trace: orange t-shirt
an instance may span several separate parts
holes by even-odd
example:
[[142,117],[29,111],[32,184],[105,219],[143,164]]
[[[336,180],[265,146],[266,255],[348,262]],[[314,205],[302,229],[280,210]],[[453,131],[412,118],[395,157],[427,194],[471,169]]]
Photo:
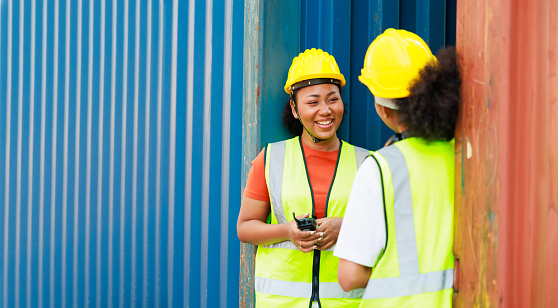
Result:
[[[315,150],[307,146],[302,142],[311,185],[314,196],[315,208],[315,215],[317,219],[325,217],[325,208],[327,196],[333,179],[338,154],[338,150],[328,152]],[[244,192],[244,196],[253,199],[261,201],[270,201],[265,175],[264,155],[265,147],[251,163],[252,166],[247,179],[247,183]]]

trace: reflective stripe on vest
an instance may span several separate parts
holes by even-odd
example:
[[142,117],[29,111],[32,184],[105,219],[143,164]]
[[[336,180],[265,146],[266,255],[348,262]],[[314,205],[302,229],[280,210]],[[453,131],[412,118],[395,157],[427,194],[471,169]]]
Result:
[[440,291],[451,288],[453,284],[453,269],[423,273],[419,273],[419,262],[414,222],[412,196],[410,185],[409,171],[405,162],[405,157],[398,147],[394,145],[382,149],[378,151],[388,163],[392,175],[393,191],[398,192],[394,196],[394,218],[400,277],[370,279],[362,299],[371,299],[401,297],[430,292]]
[[[312,287],[312,283],[295,282],[269,279],[270,278],[255,277],[255,291],[268,294],[283,296],[307,298],[310,293],[311,295]],[[364,289],[356,289],[349,292],[344,292],[338,282],[319,282],[319,292],[320,298],[361,298],[364,291]]]
[[370,151],[367,150],[359,147],[354,147],[355,152],[357,165],[357,169],[358,169],[368,155],[370,155]]
[[[282,187],[282,177],[277,177],[271,176],[269,179],[269,189],[271,201],[276,219],[277,219],[278,224],[287,223],[287,220],[284,214],[282,207],[281,193]],[[268,157],[270,164],[270,174],[276,174],[274,175],[282,174],[284,166],[286,141],[280,141],[280,142],[269,144],[270,150],[270,157]],[[358,147],[354,147],[357,165],[357,170],[370,153],[369,151]],[[290,240],[263,246],[267,248],[280,248],[298,250],[298,249]],[[332,246],[324,251],[334,251],[336,245]]]
[[[290,241],[282,241],[284,242],[280,242],[268,245],[263,246],[263,247],[268,248],[280,248],[287,249],[298,250],[298,248]],[[320,251],[334,251],[336,244],[335,244],[331,247],[327,249],[323,249]]]
[[[273,207],[273,208],[278,224],[287,223],[287,220],[283,213],[281,196],[282,186],[282,177],[276,176],[270,176],[268,181],[269,189],[269,193]],[[284,166],[285,154],[286,141],[281,141],[273,144],[269,144],[269,149],[270,157],[268,158],[270,162],[270,174],[282,174]]]

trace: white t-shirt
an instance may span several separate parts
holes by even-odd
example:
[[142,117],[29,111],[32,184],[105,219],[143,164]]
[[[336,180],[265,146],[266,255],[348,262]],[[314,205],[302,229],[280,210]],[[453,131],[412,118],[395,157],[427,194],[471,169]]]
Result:
[[381,179],[379,168],[373,157],[367,157],[356,173],[336,246],[334,250],[334,255],[340,258],[369,267],[374,267],[380,254],[385,247],[386,235],[386,231]]

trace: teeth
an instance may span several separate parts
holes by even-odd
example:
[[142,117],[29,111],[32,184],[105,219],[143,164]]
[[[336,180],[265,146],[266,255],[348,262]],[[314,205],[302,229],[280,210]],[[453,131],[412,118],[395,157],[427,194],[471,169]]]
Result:
[[331,123],[333,121],[331,120],[327,121],[317,121],[318,124],[323,125],[327,125]]

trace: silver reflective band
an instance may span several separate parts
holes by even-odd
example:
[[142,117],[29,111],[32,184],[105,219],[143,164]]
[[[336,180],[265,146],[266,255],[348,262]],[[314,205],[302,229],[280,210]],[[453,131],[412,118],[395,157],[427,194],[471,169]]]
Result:
[[[297,248],[291,241],[284,241],[276,243],[273,244],[261,246],[263,247],[271,249],[281,248],[284,249],[298,250],[298,246]],[[334,251],[336,244],[333,245],[333,246],[327,249],[321,251]]]
[[[255,292],[264,293],[274,295],[304,298],[310,298],[312,291],[312,283],[296,282],[285,281],[259,277],[255,277]],[[346,298],[350,299],[357,298],[361,298],[364,292],[364,289],[358,289],[347,292],[343,291],[338,282],[327,282],[329,283],[320,282],[319,287],[319,295],[321,299],[330,298],[334,298],[341,299]]]
[[355,146],[354,147],[356,157],[357,169],[358,169],[368,155],[370,155],[370,153],[369,151],[359,147]]
[[398,257],[401,276],[414,275],[419,273],[418,251],[417,248],[415,231],[412,199],[409,174],[405,158],[397,146],[390,146],[378,151],[385,158],[388,163],[392,176],[393,189],[395,193],[394,198],[394,218]]
[[362,299],[374,299],[385,298],[402,297],[430,292],[435,292],[452,288],[453,284],[453,269],[448,269],[444,271],[431,272],[410,276],[406,276],[378,279],[370,279]]
[[391,172],[394,195],[394,218],[400,277],[370,279],[367,286],[363,299],[370,299],[400,297],[430,292],[434,292],[451,288],[453,284],[453,268],[434,272],[420,273],[414,221],[412,198],[410,183],[409,172],[404,155],[395,144],[377,151],[386,159]]
[[279,248],[284,249],[298,250],[298,248],[290,241],[284,241],[280,242],[262,246],[263,247],[271,249],[275,249]]
[[269,192],[275,216],[277,220],[278,224],[288,223],[283,211],[281,195],[282,185],[282,179],[284,166],[286,143],[286,141],[282,141],[268,145],[269,149],[269,184]]

